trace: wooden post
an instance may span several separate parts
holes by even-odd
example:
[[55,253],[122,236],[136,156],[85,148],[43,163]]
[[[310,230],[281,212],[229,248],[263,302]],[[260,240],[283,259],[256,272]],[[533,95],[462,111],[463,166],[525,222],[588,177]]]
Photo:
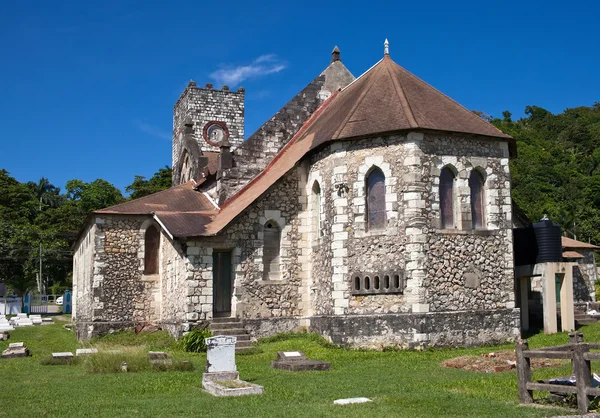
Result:
[[520,402],[524,404],[529,403],[533,403],[532,391],[527,389],[527,385],[531,380],[531,375],[530,358],[524,356],[524,352],[529,349],[527,340],[518,340],[516,344],[516,358],[517,364],[518,386]]
[[578,408],[580,413],[584,414],[588,412],[589,402],[586,389],[591,386],[591,371],[590,360],[586,361],[584,357],[585,353],[589,352],[589,345],[584,343],[575,344],[574,351],[574,362],[576,382]]
[[[568,334],[569,336],[569,344],[573,345],[573,346],[570,351],[573,351],[576,344],[583,343],[584,341],[584,337],[583,333],[579,332],[572,332]],[[574,357],[571,361],[572,367],[572,374],[576,376],[576,370]]]

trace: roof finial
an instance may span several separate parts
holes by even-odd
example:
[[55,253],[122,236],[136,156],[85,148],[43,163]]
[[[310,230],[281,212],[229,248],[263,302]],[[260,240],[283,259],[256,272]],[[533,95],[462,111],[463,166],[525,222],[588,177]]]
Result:
[[338,47],[336,46],[335,46],[332,52],[332,57],[331,61],[332,63],[336,61],[341,61],[340,55],[340,51]]
[[386,38],[384,42],[384,55],[389,55],[389,42],[387,38]]

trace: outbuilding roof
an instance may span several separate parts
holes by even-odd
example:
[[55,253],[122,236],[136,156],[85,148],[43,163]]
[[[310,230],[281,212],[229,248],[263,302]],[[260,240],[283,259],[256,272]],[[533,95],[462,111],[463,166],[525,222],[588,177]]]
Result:
[[600,247],[587,243],[579,241],[566,237],[562,236],[561,239],[562,247],[564,248],[575,249],[600,249]]

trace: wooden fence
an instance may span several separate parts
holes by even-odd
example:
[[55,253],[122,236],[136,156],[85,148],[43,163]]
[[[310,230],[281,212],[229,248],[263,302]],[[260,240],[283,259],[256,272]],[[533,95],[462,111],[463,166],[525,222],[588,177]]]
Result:
[[[589,396],[600,396],[600,388],[592,388],[591,360],[600,360],[600,352],[589,352],[600,349],[600,343],[584,343],[582,333],[569,333],[570,344],[529,350],[527,340],[519,340],[516,345],[516,352],[518,383],[520,403],[533,403],[533,391],[538,390],[566,394],[576,394],[579,412],[584,413],[588,412],[589,404]],[[576,382],[575,386],[535,382],[531,381],[531,358],[564,359],[570,359],[572,364],[572,371],[575,376]]]

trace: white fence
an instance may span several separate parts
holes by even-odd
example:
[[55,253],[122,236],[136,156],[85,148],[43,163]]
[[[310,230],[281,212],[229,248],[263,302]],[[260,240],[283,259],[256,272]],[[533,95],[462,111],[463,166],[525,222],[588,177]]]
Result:
[[12,315],[22,313],[22,298],[0,298],[0,314],[7,315]]

